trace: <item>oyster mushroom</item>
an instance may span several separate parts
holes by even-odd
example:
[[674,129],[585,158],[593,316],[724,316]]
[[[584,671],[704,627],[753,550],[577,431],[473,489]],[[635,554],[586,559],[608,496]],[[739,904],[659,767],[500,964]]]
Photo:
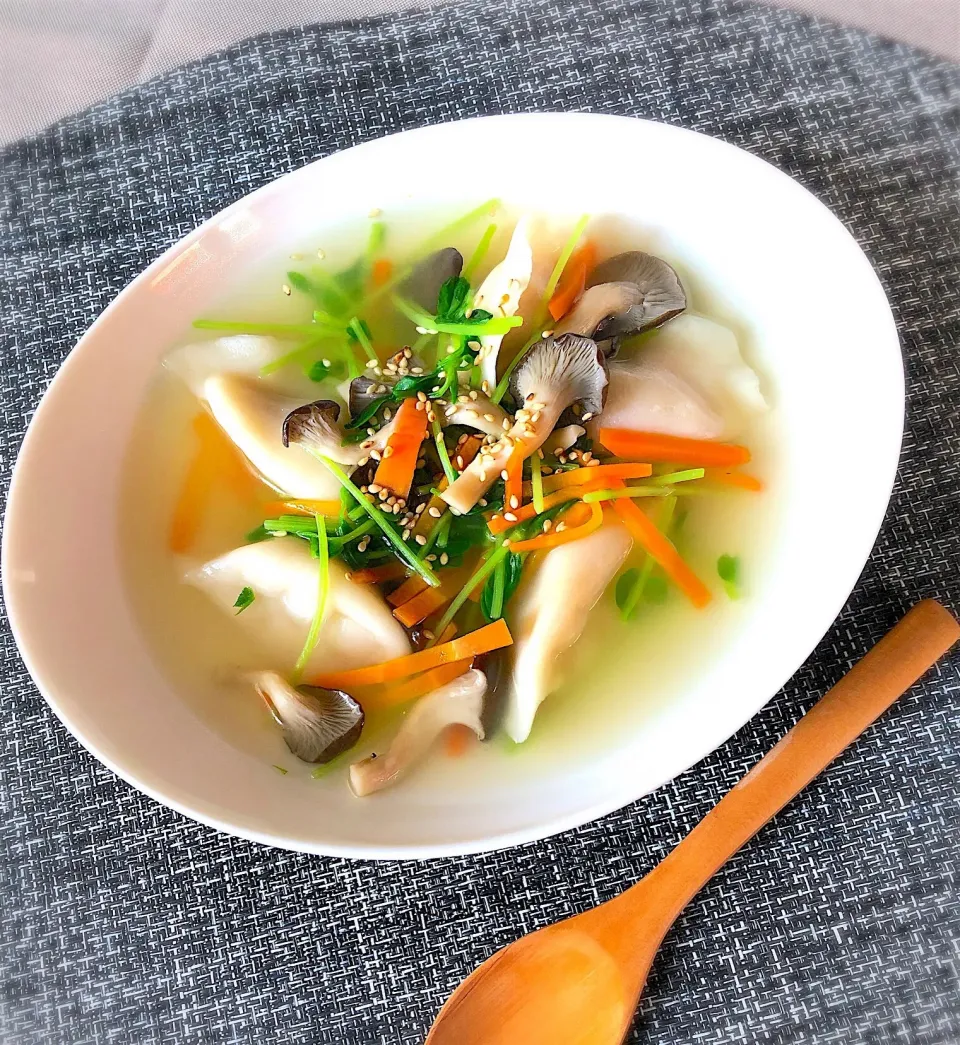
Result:
[[305,762],[325,763],[352,747],[360,737],[364,722],[364,711],[353,698],[343,691],[305,685],[293,686],[275,671],[254,672],[249,678],[282,730],[283,738],[293,754]]
[[565,451],[574,445],[580,437],[584,435],[586,430],[583,426],[576,424],[571,424],[556,428],[542,446],[545,455],[554,455]]
[[343,432],[338,423],[340,405],[330,400],[319,400],[297,406],[284,417],[281,426],[281,441],[284,448],[289,448],[291,444],[308,446],[313,453],[321,455],[341,464],[356,467],[362,459],[368,456],[371,448],[383,449],[394,426],[393,421],[382,427],[372,436],[360,444],[342,445]]
[[448,505],[458,513],[467,513],[499,477],[514,453],[525,459],[547,440],[564,410],[574,403],[582,404],[585,418],[601,410],[607,375],[595,341],[573,334],[566,334],[556,338],[551,336],[536,343],[522,360],[513,377],[513,389],[516,398],[522,405],[511,428],[495,443],[484,446],[467,468],[441,495]]
[[[528,217],[521,217],[515,228],[505,257],[486,277],[474,297],[473,308],[486,310],[495,317],[514,316],[518,310],[521,296],[529,284],[533,268],[533,255],[528,235],[529,221]],[[481,347],[476,357],[481,369],[481,375],[491,389],[497,384],[497,360],[503,335],[488,335],[479,338]]]
[[636,284],[625,282],[610,282],[595,285],[585,290],[572,309],[560,322],[555,329],[555,334],[572,333],[593,337],[603,324],[616,318],[625,316],[644,302],[643,293]]
[[595,286],[611,283],[627,283],[635,285],[641,293],[641,300],[624,311],[604,319],[591,335],[598,341],[629,336],[660,325],[683,312],[686,307],[686,296],[678,275],[670,265],[661,259],[641,251],[630,251],[615,256],[599,264],[590,275],[584,297]]
[[384,755],[372,756],[351,765],[349,773],[350,786],[358,797],[363,797],[392,785],[426,753],[439,735],[450,725],[467,725],[481,740],[485,736],[481,718],[488,680],[482,671],[471,669],[451,682],[422,697],[407,714]]
[[459,276],[462,270],[463,258],[459,251],[451,246],[434,252],[416,265],[412,272],[400,285],[400,293],[413,301],[428,312],[433,313],[437,308],[440,289],[448,279]]
[[512,423],[510,416],[499,404],[493,403],[486,394],[478,392],[459,396],[456,402],[447,407],[441,418],[443,425],[458,424],[470,427],[487,435],[502,436],[505,430],[504,422]]

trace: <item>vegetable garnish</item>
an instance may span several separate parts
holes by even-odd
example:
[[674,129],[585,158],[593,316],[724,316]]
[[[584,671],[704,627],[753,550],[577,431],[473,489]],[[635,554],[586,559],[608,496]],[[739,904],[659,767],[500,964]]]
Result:
[[379,566],[362,568],[351,572],[348,576],[351,581],[358,584],[366,584],[383,583],[400,579],[406,576],[406,568],[399,562],[395,560]]
[[750,451],[744,446],[625,429],[601,428],[599,434],[600,443],[617,456],[657,462],[675,462],[701,466],[733,467],[750,461]]
[[378,287],[382,286],[389,281],[393,271],[393,263],[388,259],[380,258],[373,262],[371,269],[371,281],[374,287]]
[[554,548],[566,543],[580,539],[599,529],[603,521],[603,514],[601,504],[594,503],[589,505],[576,504],[563,515],[560,521],[547,533],[543,533],[533,538],[511,543],[511,550],[515,552],[529,552]]
[[[261,367],[259,373],[260,377],[266,377],[291,364],[298,363],[306,363],[315,355],[322,345],[331,340],[329,334],[307,340],[304,344],[280,356]],[[324,373],[322,377],[326,377],[329,372],[329,367],[323,367]],[[316,378],[321,381],[324,378]]]
[[324,464],[369,516],[391,544],[397,555],[427,582],[432,587],[438,587],[440,582],[434,573],[403,541],[392,524],[381,510],[368,500],[352,482],[349,477],[337,463],[319,454],[313,455]]
[[586,484],[596,485],[611,480],[645,478],[651,476],[652,466],[644,463],[620,463],[614,464],[575,468],[555,473],[543,480],[544,491],[548,493],[561,489]]
[[423,696],[446,684],[469,670],[473,663],[473,659],[469,658],[450,663],[443,664],[402,681],[373,689],[362,696],[361,704],[368,713],[393,707]]
[[407,628],[411,628],[420,623],[443,606],[449,601],[449,596],[443,593],[442,589],[436,588],[426,588],[417,595],[395,608],[393,612],[394,617]]
[[542,451],[539,450],[531,456],[531,490],[533,506],[536,514],[540,514],[545,510],[544,501],[544,495],[541,466],[541,457]]
[[[533,519],[540,514],[533,503],[527,503],[516,511],[507,513],[514,518],[508,519],[502,514],[492,516],[487,525],[491,533],[496,535],[501,534],[519,524]],[[585,492],[585,487],[570,487],[553,492],[543,498],[543,511],[545,512],[556,506],[566,502],[580,499]]]
[[[493,650],[512,645],[513,639],[505,622],[501,618],[493,623],[444,643],[377,665],[323,675],[314,680],[313,684],[324,687],[348,690],[352,687],[383,684],[442,665],[467,660]],[[442,632],[442,628],[438,626],[438,632]]]
[[448,483],[455,481],[457,475],[450,458],[445,442],[442,428],[438,419],[434,418],[432,425],[432,429],[439,459],[444,472],[445,477]]
[[504,538],[499,538],[496,544],[486,553],[478,567],[452,601],[436,625],[435,631],[437,635],[442,634],[446,626],[453,621],[456,615],[473,593],[481,594],[481,585],[497,566],[500,560],[506,556],[508,548]]
[[305,643],[294,667],[293,676],[295,682],[300,679],[312,652],[317,643],[324,618],[329,587],[329,549],[327,533],[321,516],[316,516],[319,552],[318,557],[318,582],[317,603]]
[[395,415],[394,426],[375,474],[375,484],[390,491],[393,495],[405,501],[409,494],[421,446],[427,430],[427,414],[424,403],[415,399],[404,399]]
[[498,227],[495,223],[491,223],[487,227],[472,254],[463,269],[462,275],[469,280],[481,263],[487,252]]
[[[627,570],[617,584],[616,593],[617,604],[621,611],[621,616],[624,621],[631,619],[634,615],[641,599],[648,593],[652,576],[656,563],[651,555],[645,554],[641,569]],[[661,532],[669,532],[677,504],[676,497],[669,497],[656,508],[655,524]],[[623,579],[632,572],[635,576],[629,586]]]
[[523,494],[523,484],[522,475],[524,459],[520,452],[516,452],[507,460],[504,499],[505,508],[512,512],[518,510],[521,506]]
[[586,503],[601,502],[624,498],[666,497],[675,492],[672,486],[654,486],[641,484],[629,487],[625,486],[617,489],[593,489],[584,493],[581,499]]
[[531,337],[522,347],[507,367],[491,397],[494,403],[499,403],[508,389],[512,374],[528,351],[541,337],[548,314],[548,305],[553,296],[565,268],[590,219],[590,215],[584,214],[578,221],[558,257],[547,283],[540,302],[534,315]]
[[271,516],[293,513],[298,513],[310,516],[336,517],[340,515],[341,504],[337,501],[302,499],[291,499],[282,501],[272,501],[263,506],[264,516]]
[[650,478],[647,485],[660,485],[667,486],[699,479],[703,478],[705,474],[705,469],[701,468],[692,468],[683,470],[656,475]]
[[366,326],[358,317],[354,316],[349,322],[347,326],[347,332],[350,337],[361,345],[368,359],[373,362],[379,362],[377,354],[373,347],[369,334],[369,330]]
[[717,571],[728,597],[733,600],[740,599],[739,577],[740,573],[740,558],[725,554],[720,556],[717,562]]
[[485,314],[489,318],[477,318],[473,316],[461,321],[450,321],[425,312],[411,302],[395,295],[394,302],[398,310],[417,326],[418,332],[454,334],[464,336],[471,335],[477,337],[484,335],[505,334],[514,328],[522,325],[523,321],[520,316],[495,317]]
[[233,605],[236,609],[238,615],[251,605],[255,600],[255,594],[252,588],[244,586],[238,595],[236,600]]
[[387,596],[387,600],[392,606],[399,607],[430,587],[421,575],[414,575],[406,578],[398,588]]
[[721,469],[705,469],[704,478],[708,481],[723,485],[735,487],[752,492],[762,492],[764,488],[763,482],[749,474]]
[[549,300],[548,309],[553,321],[559,321],[570,309],[583,292],[588,276],[595,266],[597,252],[594,244],[588,241],[573,254],[563,272],[555,293]]
[[694,605],[700,608],[708,604],[711,599],[711,593],[683,560],[672,543],[657,527],[641,509],[628,499],[619,499],[612,502],[613,507],[637,542],[661,567],[670,579],[683,591]]

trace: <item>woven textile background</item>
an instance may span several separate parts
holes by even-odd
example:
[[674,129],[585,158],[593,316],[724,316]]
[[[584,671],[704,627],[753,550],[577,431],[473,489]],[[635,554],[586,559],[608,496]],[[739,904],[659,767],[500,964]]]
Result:
[[[0,153],[0,479],[3,495],[26,423],[42,391],[75,340],[124,284],[167,245],[228,202],[309,160],[388,131],[461,116],[542,109],[586,109],[656,118],[719,135],[788,170],[841,215],[876,265],[891,297],[908,361],[909,421],[900,479],[878,546],[848,607],[793,683],[726,746],[668,786],[620,813],[547,842],[486,856],[418,864],[356,863],[272,851],[216,834],[151,803],[92,761],[54,720],[22,667],[4,621],[0,772],[0,1040],[6,1044],[417,1043],[444,996],[472,966],[513,936],[608,897],[659,860],[742,772],[917,598],[935,593],[960,610],[960,366],[960,70],[899,46],[777,12],[734,3],[471,0],[427,12],[265,36],[148,83]],[[634,1039],[655,1044],[960,1042],[960,851],[960,659],[954,657],[900,704],[717,876],[670,934],[645,995]]]

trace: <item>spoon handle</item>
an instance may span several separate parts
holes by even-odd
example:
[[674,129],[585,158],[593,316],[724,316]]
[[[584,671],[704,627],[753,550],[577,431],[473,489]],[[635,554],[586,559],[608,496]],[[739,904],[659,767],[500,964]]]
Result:
[[739,849],[927,671],[960,637],[960,625],[945,608],[931,599],[920,602],[850,670],[700,822],[650,875],[618,900],[648,906],[651,888],[655,889],[665,931],[686,904],[710,878]]

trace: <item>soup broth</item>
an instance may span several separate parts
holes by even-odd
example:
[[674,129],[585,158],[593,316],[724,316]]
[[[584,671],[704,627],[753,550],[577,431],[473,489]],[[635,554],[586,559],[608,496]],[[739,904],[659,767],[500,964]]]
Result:
[[[566,767],[572,774],[602,751],[616,749],[665,703],[675,699],[735,633],[762,578],[777,519],[776,409],[746,419],[736,440],[751,449],[749,472],[765,485],[759,494],[734,489],[677,496],[682,524],[674,539],[686,562],[713,592],[711,604],[698,610],[674,585],[660,584],[631,620],[622,620],[613,582],[590,612],[581,638],[563,656],[563,682],[540,706],[529,740],[516,745],[495,724],[484,743],[472,742],[455,758],[440,744],[402,785],[413,790],[483,788],[493,796],[508,796],[513,782],[546,767]],[[143,406],[127,459],[122,506],[123,557],[131,604],[159,664],[180,696],[204,722],[238,748],[295,775],[316,775],[319,789],[341,780],[348,763],[386,748],[407,707],[369,714],[358,746],[321,768],[299,761],[287,748],[265,703],[244,679],[245,674],[274,664],[275,654],[233,614],[226,614],[198,588],[184,582],[185,572],[238,546],[258,527],[278,493],[251,473],[246,483],[221,474],[212,480],[190,549],[177,555],[168,546],[171,521],[196,444],[194,421],[202,407],[180,375],[163,367]],[[443,218],[412,210],[405,215],[376,217],[363,227],[349,226],[292,246],[286,257],[265,258],[257,277],[231,291],[209,315],[264,324],[309,324],[315,304],[293,286],[287,272],[316,267],[335,273],[352,264],[368,242],[374,222],[384,221],[385,237],[375,253],[399,271],[415,245],[443,224]],[[303,402],[338,398],[347,374],[312,381],[304,367],[328,357],[324,347],[262,379],[271,387]],[[681,277],[687,296],[687,315],[718,321],[736,332],[745,360],[754,362],[748,324],[728,315],[678,258],[668,257]],[[385,296],[364,315],[380,358],[418,337]],[[653,249],[642,230],[610,218],[593,220],[587,230],[601,260],[624,250]],[[487,252],[470,277],[474,287],[505,254],[516,216],[501,210]],[[468,263],[488,222],[481,218],[437,246],[456,246]],[[552,263],[569,232],[569,223],[556,219],[536,244]],[[620,358],[644,351],[671,330],[669,324],[627,341]],[[726,590],[717,570],[721,555],[739,559],[737,586]],[[636,543],[622,571],[642,568],[646,556]],[[215,339],[220,332],[184,330],[184,342]],[[529,336],[528,321],[506,340],[515,349]],[[296,341],[282,341],[280,352],[296,349]]]

